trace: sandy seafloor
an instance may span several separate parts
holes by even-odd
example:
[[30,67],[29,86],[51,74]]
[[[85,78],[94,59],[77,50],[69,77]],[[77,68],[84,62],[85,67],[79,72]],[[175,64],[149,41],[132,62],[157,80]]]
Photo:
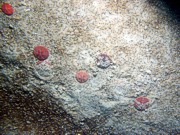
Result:
[[[14,15],[8,16],[0,12],[0,31],[1,33],[0,44],[0,133],[4,135],[13,135],[17,134],[30,135],[70,134],[105,135],[134,135],[138,134],[147,135],[166,135],[170,134],[174,135],[180,133],[180,89],[179,36],[179,23],[175,15],[164,5],[162,1],[150,0],[9,0],[8,2],[12,4],[15,10]],[[33,48],[37,45],[44,45],[49,49],[50,55],[43,63],[37,64],[37,60],[33,55]],[[138,111],[133,105],[134,99],[139,96],[146,96],[151,100],[149,108],[144,111]],[[104,69],[99,68],[96,64],[96,57],[102,53],[106,54],[111,58],[112,62],[108,68]],[[88,82],[80,83],[75,79],[75,73],[81,69],[86,70],[89,74]],[[1,3],[5,1],[0,0]]]

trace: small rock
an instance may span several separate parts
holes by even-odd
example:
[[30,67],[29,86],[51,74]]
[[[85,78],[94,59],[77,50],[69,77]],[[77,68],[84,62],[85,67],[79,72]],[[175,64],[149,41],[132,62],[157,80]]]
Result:
[[27,125],[28,124],[32,123],[30,121],[26,121]]
[[59,86],[57,85],[55,85],[56,90]]
[[150,75],[152,72],[150,70],[146,70],[145,72]]
[[146,31],[148,27],[146,26],[144,28]]
[[26,3],[22,1],[18,3],[18,6],[26,6]]

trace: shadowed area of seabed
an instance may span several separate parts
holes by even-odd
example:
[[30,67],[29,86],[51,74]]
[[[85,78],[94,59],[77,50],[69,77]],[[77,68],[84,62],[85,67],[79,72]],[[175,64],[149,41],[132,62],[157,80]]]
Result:
[[[169,12],[170,15],[174,17],[179,21],[180,21],[180,4],[179,0],[148,0],[149,4],[153,5],[160,9],[166,11],[164,12]],[[155,4],[156,3],[158,4]],[[159,4],[160,3],[162,4]]]
[[171,10],[178,16],[179,19],[180,16],[180,1],[178,0],[163,0],[169,8]]
[[[0,134],[7,135],[24,134],[22,135],[39,134],[46,134],[50,133],[51,134],[55,134],[76,133],[76,131],[82,131],[80,127],[74,123],[72,117],[66,113],[66,111],[55,103],[55,101],[49,100],[48,95],[47,97],[42,94],[41,93],[42,89],[35,89],[38,91],[39,95],[35,97],[36,96],[33,96],[27,92],[22,90],[22,93],[21,93],[16,92],[14,88],[8,88],[8,90],[3,89],[5,88],[0,88]],[[23,96],[22,95],[24,92]]]

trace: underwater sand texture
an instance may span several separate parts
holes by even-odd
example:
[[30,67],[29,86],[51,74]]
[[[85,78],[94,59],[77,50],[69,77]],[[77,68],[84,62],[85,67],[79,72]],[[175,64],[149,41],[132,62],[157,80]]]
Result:
[[[0,12],[0,66],[1,70],[0,75],[0,128],[1,134],[66,134],[115,134],[163,134],[178,133],[180,124],[179,110],[180,102],[178,99],[180,95],[179,88],[180,81],[179,80],[180,75],[179,70],[180,65],[179,60],[179,22],[170,12],[162,2],[154,0],[46,0],[9,0],[15,9],[14,15],[8,16]],[[33,56],[33,48],[38,45],[43,45],[48,48],[50,54],[46,60],[38,64],[38,60]],[[150,106],[144,111],[137,110],[133,105],[135,98],[140,96],[145,96],[151,99]],[[110,65],[104,69],[97,66],[97,57],[101,54],[107,54],[112,61]],[[77,71],[86,70],[90,76],[85,83],[79,83],[75,77]]]

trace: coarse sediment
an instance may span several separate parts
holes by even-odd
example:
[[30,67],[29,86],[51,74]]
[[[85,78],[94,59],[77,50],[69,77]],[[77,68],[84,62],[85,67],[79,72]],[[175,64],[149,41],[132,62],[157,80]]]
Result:
[[[7,16],[0,12],[0,66],[1,70],[0,75],[0,131],[4,134],[50,134],[63,134],[67,133],[72,134],[78,133],[83,134],[147,134],[164,134],[179,133],[180,120],[179,115],[179,74],[179,23],[176,17],[172,15],[166,6],[161,1],[149,0],[73,0],[53,0],[49,1],[41,0],[23,1],[9,0],[15,9],[14,15]],[[50,54],[47,60],[37,65],[38,60],[33,55],[33,48],[37,45],[43,45],[49,49]],[[139,111],[134,108],[133,103],[135,98],[142,95],[151,99],[151,103],[148,109],[144,111]],[[107,54],[112,61],[111,65],[104,69],[98,67],[96,62],[97,58],[100,54]],[[77,71],[86,70],[89,75],[89,79],[84,83],[79,83],[75,77]]]

